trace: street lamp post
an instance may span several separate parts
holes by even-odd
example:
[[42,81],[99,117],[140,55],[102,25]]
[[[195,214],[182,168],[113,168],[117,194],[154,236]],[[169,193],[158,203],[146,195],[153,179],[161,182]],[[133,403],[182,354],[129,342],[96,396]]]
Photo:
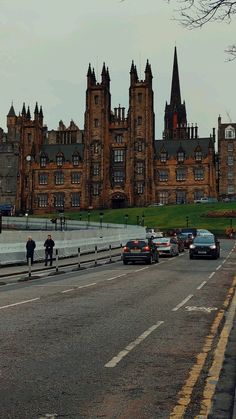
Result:
[[88,211],[87,216],[88,224],[87,222],[89,228],[90,224],[90,211]]
[[129,215],[127,214],[125,214],[124,217],[124,227],[127,228],[128,219]]
[[186,227],[190,226],[189,225],[189,218],[190,217],[186,216]]
[[27,231],[29,227],[28,220],[28,214],[29,216],[28,212],[25,213],[26,221],[26,229]]
[[101,212],[99,215],[100,217],[100,227],[102,230],[102,226],[104,213]]
[[142,217],[141,223],[143,227],[144,225],[145,215],[143,212]]
[[139,225],[139,215],[137,215],[137,225]]

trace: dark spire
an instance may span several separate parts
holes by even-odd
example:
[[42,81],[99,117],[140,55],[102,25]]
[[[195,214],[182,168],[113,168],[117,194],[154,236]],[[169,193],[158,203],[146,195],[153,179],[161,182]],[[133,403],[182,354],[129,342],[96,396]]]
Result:
[[107,72],[105,64],[105,63],[104,61],[101,75],[102,83],[102,84],[106,84],[107,82]]
[[95,71],[93,67],[92,74],[92,79],[94,84],[96,84],[96,80]]
[[107,78],[110,83],[110,79],[109,70],[107,66]]
[[40,118],[43,118],[44,115],[43,114],[42,106],[40,106],[40,109],[39,114]]
[[134,61],[132,59],[132,62],[130,72],[130,78],[131,84],[133,84],[138,82],[138,76],[137,72],[136,65],[134,65]]
[[171,96],[170,101],[170,105],[177,105],[177,106],[181,104],[180,81],[179,83],[179,79],[178,63],[177,54],[177,50],[175,46],[174,55],[173,70],[172,77]]
[[89,65],[87,73],[87,77],[91,77],[92,73],[91,69],[91,65],[89,62]]
[[15,117],[16,116],[13,104],[13,101],[10,108],[10,109],[8,113],[7,117]]
[[147,61],[145,71],[145,78],[146,82],[148,80],[152,80],[153,76],[152,75],[151,64],[150,66],[148,59]]
[[40,114],[39,113],[38,107],[38,103],[36,102],[34,113],[36,115]]
[[22,114],[21,112],[22,116],[26,116],[26,112],[25,103],[24,101],[22,109]]
[[28,120],[29,119],[30,121],[31,117],[29,105],[28,107],[26,116]]

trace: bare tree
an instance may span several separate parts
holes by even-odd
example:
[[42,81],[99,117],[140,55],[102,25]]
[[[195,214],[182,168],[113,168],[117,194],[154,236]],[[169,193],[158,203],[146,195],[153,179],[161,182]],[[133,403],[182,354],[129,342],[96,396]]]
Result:
[[[230,23],[236,14],[236,1],[222,0],[175,0],[181,5],[177,11],[181,17],[178,20],[186,27],[190,29],[200,28],[206,24],[213,21],[223,22]],[[236,58],[236,43],[228,47],[225,51],[228,55],[228,62]],[[173,0],[167,0],[169,3]]]

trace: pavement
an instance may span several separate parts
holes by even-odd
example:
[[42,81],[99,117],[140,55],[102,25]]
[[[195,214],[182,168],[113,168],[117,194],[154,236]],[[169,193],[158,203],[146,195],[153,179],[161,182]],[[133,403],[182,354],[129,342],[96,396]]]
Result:
[[[63,259],[53,262],[54,265],[45,267],[43,262],[37,262],[32,266],[30,271],[27,264],[2,266],[0,268],[0,285],[3,286],[12,283],[31,280],[44,276],[62,273],[66,271],[77,269],[84,269],[81,265],[94,266],[99,265],[99,261],[103,263],[110,263],[120,257],[120,249],[114,249],[111,258],[111,254],[101,255],[97,255],[97,261],[92,254],[83,255],[82,263],[77,257]],[[219,381],[216,387],[216,391],[213,399],[212,408],[212,412],[208,417],[208,419],[236,419],[236,334],[236,317],[235,315],[233,324],[225,353],[225,357],[221,372]]]

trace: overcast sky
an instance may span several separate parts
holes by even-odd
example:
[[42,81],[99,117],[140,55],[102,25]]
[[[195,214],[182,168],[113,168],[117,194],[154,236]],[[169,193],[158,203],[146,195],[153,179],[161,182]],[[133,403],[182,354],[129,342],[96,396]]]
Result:
[[67,126],[72,118],[82,129],[84,123],[86,76],[89,61],[94,68],[99,82],[103,61],[109,67],[113,108],[120,104],[128,108],[129,73],[132,59],[136,64],[140,78],[144,78],[145,61],[149,59],[152,67],[156,122],[156,138],[162,138],[165,102],[170,100],[170,92],[174,47],[177,46],[182,98],[186,103],[188,122],[198,123],[200,136],[208,136],[213,127],[217,127],[217,120],[219,113],[225,122],[229,122],[229,117],[236,123],[235,84],[236,61],[227,64],[224,49],[235,41],[235,21],[231,25],[216,23],[194,31],[186,30],[173,20],[175,0],[170,5],[164,0],[40,0],[1,0],[0,18],[1,32],[0,54],[1,58],[0,73],[0,125],[6,130],[6,116],[12,101],[17,113],[21,111],[23,102],[29,105],[32,113],[36,102],[43,106],[44,120],[49,129],[57,128],[60,118]]

